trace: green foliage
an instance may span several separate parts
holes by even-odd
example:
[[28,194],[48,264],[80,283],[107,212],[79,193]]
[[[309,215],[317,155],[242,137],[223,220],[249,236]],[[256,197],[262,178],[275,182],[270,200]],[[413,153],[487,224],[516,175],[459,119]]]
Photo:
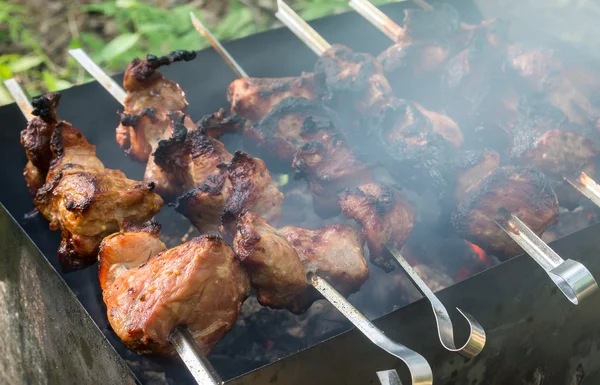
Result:
[[[117,27],[117,35],[107,41],[95,33],[81,32],[77,36],[73,36],[68,48],[83,48],[104,69],[110,72],[123,71],[127,64],[135,57],[143,57],[148,53],[163,55],[176,49],[198,50],[208,46],[208,42],[197,33],[190,22],[189,13],[194,12],[204,22],[202,16],[193,6],[186,4],[164,8],[146,3],[142,0],[109,0],[107,1],[83,5],[80,11],[89,14],[102,14]],[[36,37],[37,32],[34,25],[29,21],[27,8],[13,4],[8,1],[0,0],[0,43],[12,42],[22,54],[0,54],[0,81],[17,76],[28,92],[33,95],[46,91],[57,91],[89,79],[74,60],[70,59],[63,68],[56,64],[43,50]],[[217,25],[209,25],[214,35],[221,41],[242,37],[265,30],[274,24],[275,20],[270,14],[262,18],[262,22],[257,22],[254,13],[240,2],[244,0],[232,0],[228,12]],[[309,20],[349,9],[347,0],[301,0],[293,4],[303,18]],[[0,86],[0,106],[13,100],[4,88]],[[372,0],[377,5],[386,0]]]

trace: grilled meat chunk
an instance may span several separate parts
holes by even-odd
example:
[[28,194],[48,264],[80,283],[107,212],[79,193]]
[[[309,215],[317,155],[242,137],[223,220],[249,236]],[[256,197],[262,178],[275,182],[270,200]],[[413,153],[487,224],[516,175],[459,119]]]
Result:
[[414,212],[411,206],[402,199],[398,191],[386,185],[371,183],[352,189],[345,190],[340,194],[339,201],[343,213],[348,217],[355,219],[362,227],[363,234],[366,236],[372,262],[386,271],[394,270],[394,264],[390,262],[391,255],[386,245],[392,245],[400,250],[413,229],[414,219]]
[[523,90],[536,93],[542,93],[548,102],[563,112],[571,123],[583,126],[591,125],[600,129],[597,125],[600,113],[592,104],[586,95],[573,84],[569,78],[563,75],[564,67],[556,52],[552,49],[528,46],[524,44],[509,44],[506,48],[506,69],[519,80]]
[[20,136],[21,145],[24,147],[28,161],[24,171],[24,175],[29,189],[32,196],[36,194],[38,189],[44,184],[53,156],[50,146],[50,142],[56,126],[58,122],[58,118],[56,111],[60,98],[60,94],[56,93],[49,93],[33,99],[32,104],[34,108],[33,113],[36,117],[29,121],[25,129],[22,130]]
[[282,170],[288,170],[299,147],[308,142],[314,140],[318,141],[326,134],[335,132],[334,127],[340,124],[335,112],[316,101],[308,100],[304,98],[295,98],[291,97],[285,99],[271,110],[261,121],[246,128],[244,135],[247,143],[256,149],[267,163],[276,166],[282,165]]
[[304,73],[299,77],[277,78],[242,78],[234,80],[229,86],[227,92],[228,99],[231,104],[231,113],[256,122],[260,120],[269,113],[273,107],[289,97],[304,98],[310,100],[315,100],[321,97],[321,93],[319,83],[316,79],[314,74]]
[[155,225],[135,229],[129,229],[105,238],[100,249],[100,281],[111,327],[127,347],[139,353],[152,353],[173,354],[173,349],[168,340],[171,331],[178,326],[188,327],[202,354],[207,355],[217,343],[234,325],[244,300],[249,296],[250,288],[248,276],[236,260],[230,247],[218,236],[201,236],[168,251],[160,240]]
[[231,183],[229,179],[229,174],[225,163],[217,166],[216,171],[207,177],[203,183],[198,186],[193,188],[177,199],[175,210],[189,219],[202,234],[218,234],[220,230],[221,218],[230,193]]
[[345,294],[355,292],[368,279],[368,268],[362,252],[364,240],[359,231],[349,226],[333,225],[314,230],[288,226],[278,230],[268,225],[264,219],[249,211],[244,211],[238,218],[236,235],[234,239],[234,249],[251,276],[252,284],[257,290],[261,304],[277,308],[285,307],[296,313],[305,312],[318,297],[314,289],[307,285],[307,274],[318,274],[326,278],[336,289]]
[[239,216],[237,220],[237,230],[233,243],[234,250],[251,277],[252,285],[257,291],[258,301],[264,306],[275,308],[286,308],[307,288],[306,274],[300,259],[295,249],[290,244],[283,235],[274,228],[268,225],[265,219],[245,209]]
[[121,171],[105,169],[101,161],[96,157],[95,146],[89,144],[81,132],[67,122],[61,121],[56,124],[50,143],[53,159],[50,163],[46,183],[38,190],[34,200],[37,209],[50,223],[50,228],[54,230],[60,229],[62,233],[62,241],[58,252],[59,260],[64,271],[69,271],[86,266],[95,262],[99,244],[104,236],[118,230],[118,222],[124,218],[136,223],[147,221],[159,211],[163,203],[161,198],[152,191],[154,186],[128,179]]
[[169,140],[173,137],[178,127],[180,132],[185,129],[189,132],[196,130],[196,127],[190,118],[180,112],[170,112],[167,114],[168,120],[168,125],[163,133],[162,138],[153,149],[154,152],[149,156],[146,167],[143,180],[146,183],[154,183],[156,187],[156,192],[164,199],[169,201],[184,192],[183,184],[178,180],[178,174],[167,171],[157,164],[156,159],[156,151],[160,142]]
[[558,177],[565,173],[576,173],[582,170],[594,157],[600,153],[600,136],[594,128],[589,126],[579,126],[571,123],[566,115],[559,109],[549,104],[542,97],[530,96],[521,98],[517,116],[512,134],[512,145],[510,154],[515,163],[535,167],[547,174]]
[[219,111],[203,116],[198,123],[198,125],[209,137],[217,139],[225,134],[232,134],[241,133],[244,129],[246,121],[245,119],[238,115],[228,115],[225,110],[221,108]]
[[502,259],[513,257],[522,252],[521,248],[495,223],[501,208],[512,212],[531,228],[537,235],[541,235],[545,229],[556,221],[558,217],[558,200],[547,179],[542,173],[533,169],[527,169],[510,166],[506,166],[498,169],[489,176],[481,181],[467,195],[458,206],[452,216],[452,222],[455,229],[460,236]]
[[315,65],[315,74],[324,78],[328,94],[330,94],[337,109],[343,112],[343,116],[369,116],[379,111],[393,96],[391,88],[383,73],[383,69],[377,60],[369,54],[354,52],[347,47],[340,45],[334,45],[321,55]]
[[480,181],[486,178],[494,172],[500,166],[500,156],[496,151],[486,149],[482,150],[471,150],[460,153],[457,163],[457,169],[453,199],[454,204],[461,201],[466,196],[475,188]]
[[[324,278],[342,294],[347,295],[357,291],[368,278],[369,272],[362,250],[364,243],[364,239],[358,230],[353,227],[335,224],[313,230],[289,226],[280,229],[279,233],[284,236],[296,251],[301,261],[306,274],[317,274]],[[315,289],[309,286],[291,305],[290,310],[295,313],[305,312],[319,296]]]
[[201,185],[208,176],[214,173],[218,164],[231,160],[232,156],[225,148],[222,142],[208,136],[202,129],[189,132],[184,123],[185,115],[180,114],[175,123],[173,133],[169,139],[160,141],[154,155],[155,162],[164,172],[174,177],[174,183],[181,187],[182,191],[186,191],[196,186]]
[[314,208],[318,215],[325,218],[336,215],[340,211],[337,202],[337,194],[346,188],[352,187],[358,184],[371,182],[373,176],[371,167],[357,158],[355,154],[345,143],[339,134],[322,136],[321,140],[308,142],[301,146],[295,155],[292,166],[300,176],[306,176],[308,180],[313,199]]
[[127,96],[124,102],[125,112],[120,114],[120,124],[116,130],[116,138],[121,147],[125,149],[127,154],[140,161],[146,161],[167,129],[169,119],[166,114],[170,111],[184,110],[188,104],[179,85],[165,78],[158,69],[161,66],[170,64],[177,61],[188,61],[195,58],[196,53],[191,51],[175,51],[167,56],[159,57],[149,54],[145,60],[135,59],[129,65],[125,73],[123,84],[127,92]]
[[284,196],[279,190],[276,183],[272,180],[269,172],[264,162],[260,159],[251,157],[246,153],[241,151],[237,151],[227,166],[231,184],[223,216],[223,223],[225,227],[225,232],[229,234],[233,234],[233,226],[238,215],[245,209],[250,210],[261,216],[269,223],[274,223],[278,221],[281,215],[282,205]]

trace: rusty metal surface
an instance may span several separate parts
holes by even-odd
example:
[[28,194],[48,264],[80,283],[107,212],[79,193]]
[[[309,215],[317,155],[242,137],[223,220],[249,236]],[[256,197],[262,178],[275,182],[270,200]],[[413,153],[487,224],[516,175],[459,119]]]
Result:
[[0,384],[133,384],[137,382],[128,367],[115,352],[66,284],[2,206],[0,212]]
[[[427,302],[423,300],[385,316],[375,322],[390,338],[399,341],[423,355],[430,363],[434,372],[434,384],[455,385],[595,385],[600,383],[600,295],[594,295],[578,306],[572,305],[560,292],[544,272],[528,256],[521,256],[437,293],[439,298],[449,307],[461,306],[470,309],[486,330],[489,341],[480,355],[469,361],[444,350],[437,339],[435,324]],[[356,331],[351,331],[227,383],[229,385],[273,385],[335,384],[354,385],[377,384],[376,370],[396,368],[404,381],[408,381],[406,370],[400,362],[376,348]],[[600,276],[600,225],[595,225],[551,244],[560,255],[583,262],[596,276]],[[466,337],[467,330],[458,331]]]

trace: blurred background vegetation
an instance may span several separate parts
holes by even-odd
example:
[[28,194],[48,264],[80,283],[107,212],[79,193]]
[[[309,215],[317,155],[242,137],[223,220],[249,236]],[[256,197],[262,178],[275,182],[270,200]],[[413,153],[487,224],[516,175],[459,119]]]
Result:
[[[280,25],[275,18],[276,0],[195,0],[191,1],[171,0],[112,0],[106,1],[84,0],[0,0],[0,80],[15,77],[31,96],[47,91],[56,91],[91,80],[88,76],[67,53],[68,48],[84,48],[98,64],[109,73],[122,72],[131,59],[144,56],[148,53],[165,54],[175,49],[188,49],[199,50],[209,45],[194,29],[189,21],[189,11],[193,12],[210,27],[215,36],[222,41],[246,36]],[[307,20],[346,11],[348,0],[289,0],[290,4]],[[2,84],[0,88],[0,105],[11,103],[12,99]],[[376,5],[386,0],[373,0]]]

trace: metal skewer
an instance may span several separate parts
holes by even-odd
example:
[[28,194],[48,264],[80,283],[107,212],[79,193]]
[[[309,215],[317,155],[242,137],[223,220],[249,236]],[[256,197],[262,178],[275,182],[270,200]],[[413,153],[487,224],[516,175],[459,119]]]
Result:
[[[180,357],[199,385],[220,385],[224,383],[219,377],[215,370],[205,357],[202,356],[198,347],[186,327],[177,327],[171,333],[169,339]],[[84,51],[80,49],[69,50],[69,52],[90,74],[122,104],[125,100],[126,92],[94,63]],[[32,112],[32,107],[27,99],[21,91],[21,95],[12,93],[12,89],[7,86],[12,95],[20,106],[19,100],[24,100]],[[12,80],[19,89],[20,87],[12,78],[4,82],[6,83]],[[12,87],[16,87],[13,83],[10,83]]]
[[[400,359],[407,365],[411,375],[413,385],[425,385],[432,384],[433,379],[431,369],[428,363],[421,355],[390,339],[379,329],[375,326],[343,296],[323,278],[313,274],[309,276],[309,283],[315,288],[360,331],[376,345],[390,354]],[[248,77],[245,71],[238,71],[241,67],[217,40],[213,37],[210,41],[215,50],[223,57],[228,57],[227,63],[232,70],[241,77]],[[382,385],[401,385],[400,379],[395,369],[377,373]],[[191,21],[203,36],[211,33],[197,19],[194,14],[190,13]],[[246,75],[240,76],[240,72]],[[323,39],[327,45],[329,44]]]
[[[459,309],[458,310],[466,319],[470,327],[470,335],[466,343],[461,347],[457,348],[454,341],[454,336],[452,322],[446,309],[441,302],[427,285],[416,273],[395,247],[391,245],[386,245],[402,268],[421,293],[425,296],[430,303],[432,307],[436,320],[439,338],[443,346],[448,350],[459,354],[467,358],[472,358],[479,354],[485,345],[486,337],[485,332],[481,325],[470,315]],[[297,27],[294,31],[304,41],[313,39],[318,33],[297,15],[291,8],[284,4],[282,0],[278,0],[279,9],[277,16],[286,26],[288,20],[293,20]],[[321,55],[325,51],[321,51],[318,55]]]
[[[539,264],[544,268],[558,287],[572,303],[578,304],[581,299],[598,289],[594,278],[584,265],[571,260],[565,261],[559,256],[519,219],[511,213],[512,220],[502,221],[496,221],[508,234],[514,240]],[[350,0],[350,6],[394,41],[398,40],[387,31],[403,31],[403,29],[367,0]],[[562,176],[565,180],[600,208],[600,186],[582,171],[577,177]]]
[[476,321],[474,317],[458,308],[458,312],[466,319],[469,325],[470,331],[467,342],[462,346],[458,348],[455,346],[453,325],[447,310],[438,298],[404,258],[394,245],[387,244],[387,248],[395,258],[408,277],[426,299],[430,302],[436,321],[439,339],[446,350],[457,353],[466,358],[470,359],[478,355],[484,348],[486,341],[486,333],[482,326]]
[[545,270],[555,284],[572,303],[576,305],[584,298],[598,290],[598,286],[594,278],[587,268],[582,264],[576,261],[570,259],[564,260],[557,254],[517,217],[512,213],[507,210],[501,209],[495,222],[517,243]]

